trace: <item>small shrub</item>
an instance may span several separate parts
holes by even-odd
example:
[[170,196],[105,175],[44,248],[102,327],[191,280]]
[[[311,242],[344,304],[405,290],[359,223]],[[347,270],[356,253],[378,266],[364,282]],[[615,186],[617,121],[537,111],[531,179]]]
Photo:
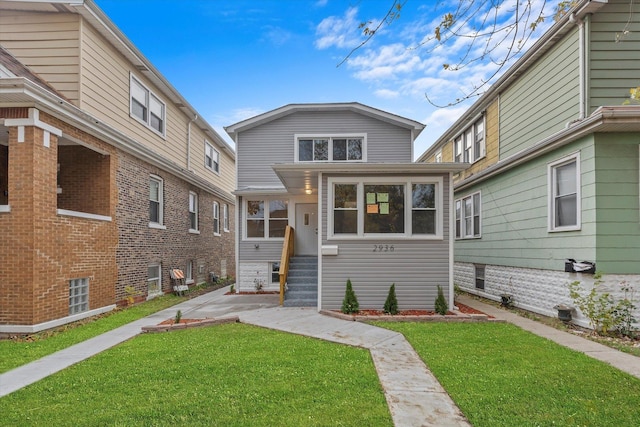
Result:
[[398,313],[398,304],[395,291],[395,284],[391,284],[387,298],[384,305],[384,313],[390,314],[394,315]]
[[359,304],[356,296],[354,290],[353,292],[352,285],[350,279],[348,279],[346,285],[345,297],[343,299],[341,311],[346,314],[358,313],[359,309]]
[[235,285],[233,284],[231,284],[230,289],[230,293],[234,293],[234,291]]
[[181,310],[178,310],[175,316],[174,323],[176,324],[180,323],[182,316]]
[[440,286],[438,284],[437,290],[438,288],[438,293],[437,297],[435,301],[435,312],[441,315],[446,315],[446,314],[448,310],[448,306],[442,290]]

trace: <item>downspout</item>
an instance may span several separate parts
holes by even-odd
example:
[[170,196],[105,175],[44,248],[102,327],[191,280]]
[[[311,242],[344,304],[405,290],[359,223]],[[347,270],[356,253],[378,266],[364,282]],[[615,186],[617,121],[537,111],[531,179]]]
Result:
[[191,124],[197,120],[199,115],[195,114],[194,118],[188,123],[187,136],[187,145],[186,162],[186,166],[187,170],[191,171],[190,163],[191,141]]
[[585,39],[585,25],[582,19],[576,17],[575,13],[572,13],[569,18],[569,21],[578,25],[579,30],[579,115],[578,120],[583,120],[586,116],[586,75],[585,52],[585,47],[584,43]]

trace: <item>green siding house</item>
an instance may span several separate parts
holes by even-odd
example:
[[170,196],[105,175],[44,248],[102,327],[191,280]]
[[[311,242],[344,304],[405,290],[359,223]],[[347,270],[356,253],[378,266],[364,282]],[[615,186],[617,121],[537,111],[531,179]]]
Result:
[[[633,29],[640,26],[640,6],[625,0],[579,1],[575,8],[557,22],[443,135],[419,158],[418,162],[470,162],[471,166],[457,175],[454,182],[455,231],[454,282],[464,290],[498,301],[503,294],[512,295],[517,306],[546,315],[557,315],[554,306],[561,303],[572,305],[567,285],[576,280],[587,286],[594,284],[594,273],[580,270],[567,260],[588,261],[602,274],[603,287],[615,295],[623,282],[640,291],[640,168],[640,106],[630,99],[630,89],[640,85],[640,33],[622,34],[629,18]],[[587,319],[575,310],[572,315],[577,323],[588,326]]]

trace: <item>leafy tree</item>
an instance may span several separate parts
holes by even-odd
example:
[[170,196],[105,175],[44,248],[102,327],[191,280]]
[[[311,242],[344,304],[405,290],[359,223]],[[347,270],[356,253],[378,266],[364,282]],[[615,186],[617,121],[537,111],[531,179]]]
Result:
[[387,298],[384,305],[384,313],[390,314],[394,315],[398,313],[398,302],[396,297],[395,288],[395,284],[391,284]]
[[345,295],[344,299],[343,299],[341,311],[346,314],[358,313],[359,309],[359,304],[356,296],[353,290],[351,282],[349,278],[347,281]]
[[440,286],[438,284],[437,290],[438,288],[438,292],[437,297],[435,301],[435,312],[441,315],[446,315],[446,314],[448,310],[448,306],[442,290]]

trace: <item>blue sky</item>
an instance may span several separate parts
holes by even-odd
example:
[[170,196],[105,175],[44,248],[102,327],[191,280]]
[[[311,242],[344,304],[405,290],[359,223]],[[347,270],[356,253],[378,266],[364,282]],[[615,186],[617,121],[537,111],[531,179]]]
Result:
[[391,4],[391,0],[128,0],[95,0],[97,4],[168,80],[225,139],[229,140],[222,127],[290,103],[358,102],[425,123],[427,127],[415,143],[414,152],[416,158],[455,121],[470,103],[442,109],[433,107],[425,98],[425,92],[442,104],[447,104],[469,91],[473,83],[496,68],[491,64],[476,64],[461,71],[444,71],[441,64],[453,61],[461,47],[455,44],[445,49],[414,48],[431,30],[440,14],[430,2],[408,1],[403,9],[401,18],[379,34],[341,66],[337,66],[353,48],[363,40],[358,24],[364,21],[376,21],[383,17]]

